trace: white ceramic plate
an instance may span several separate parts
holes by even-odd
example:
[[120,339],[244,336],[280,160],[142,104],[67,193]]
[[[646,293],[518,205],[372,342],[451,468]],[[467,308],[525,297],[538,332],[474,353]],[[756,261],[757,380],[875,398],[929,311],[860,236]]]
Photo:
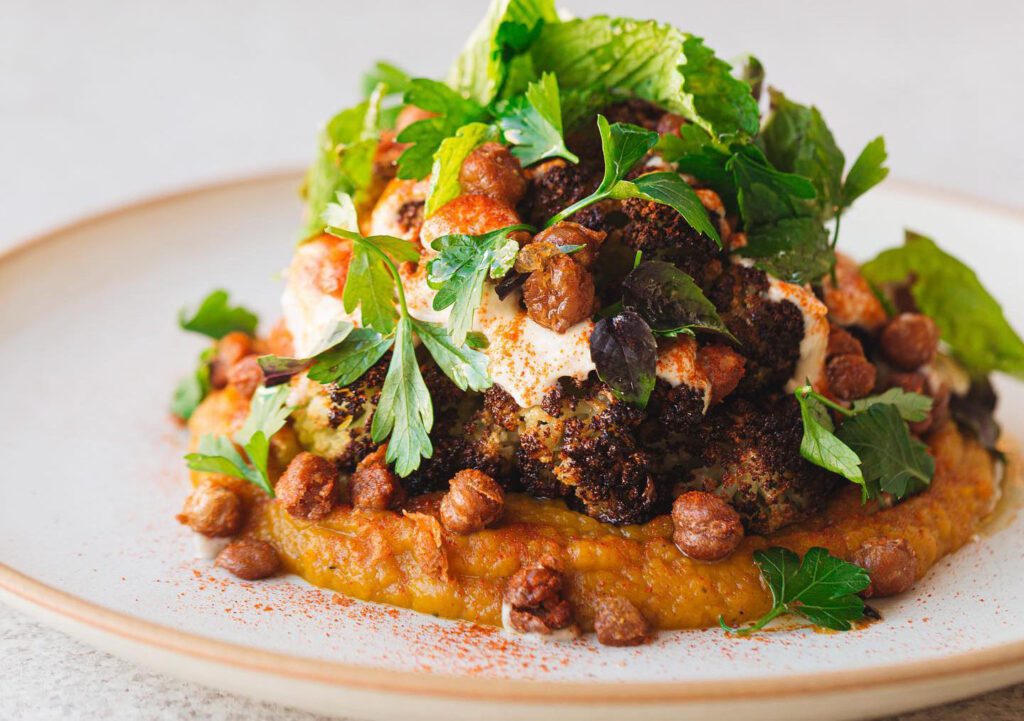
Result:
[[[740,640],[717,631],[662,633],[656,644],[636,649],[602,648],[591,642],[540,646],[509,638],[497,631],[343,599],[290,578],[254,584],[239,582],[193,558],[189,536],[172,518],[186,492],[182,435],[166,413],[169,393],[202,344],[175,329],[177,308],[220,285],[273,320],[281,288],[276,273],[290,260],[298,215],[297,174],[285,174],[217,185],[147,202],[61,229],[12,251],[0,263],[0,367],[4,407],[0,437],[0,597],[106,649],[201,683],[322,712],[388,718],[635,718],[725,718],[753,712],[761,719],[848,719],[934,704],[1024,679],[1024,521],[993,531],[945,561],[907,597],[880,604],[886,621],[855,633],[782,632]],[[1024,327],[1024,287],[1019,281],[1024,252],[1024,216],[890,183],[864,199],[843,224],[846,251],[862,257],[900,241],[904,224],[931,235],[974,266],[1003,301],[1017,327]],[[1002,421],[1011,432],[1024,430],[1024,393],[1016,383],[1002,382]]]

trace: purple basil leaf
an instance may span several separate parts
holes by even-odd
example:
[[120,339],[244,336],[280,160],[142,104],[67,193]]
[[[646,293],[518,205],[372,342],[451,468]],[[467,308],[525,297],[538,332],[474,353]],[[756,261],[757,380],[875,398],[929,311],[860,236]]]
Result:
[[715,332],[732,338],[731,334],[721,319],[715,307],[704,295],[701,289],[691,277],[671,263],[662,261],[647,261],[639,264],[623,281],[623,304],[643,317],[654,331],[663,334],[677,334],[683,330],[701,330]]
[[655,384],[657,357],[657,345],[650,327],[637,313],[627,310],[615,316],[599,320],[591,334],[590,345],[591,357],[595,364],[599,376],[622,400],[641,407],[645,407]]
[[312,359],[302,359],[267,355],[259,357],[258,361],[264,376],[264,386],[271,387],[286,382],[293,376],[307,369],[313,363]]

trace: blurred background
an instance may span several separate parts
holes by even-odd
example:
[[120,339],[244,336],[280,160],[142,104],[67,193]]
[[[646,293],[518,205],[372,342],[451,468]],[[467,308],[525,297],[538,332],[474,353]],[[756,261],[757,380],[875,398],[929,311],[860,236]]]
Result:
[[[377,59],[388,59],[416,75],[441,76],[487,5],[485,0],[359,0],[90,0],[0,0],[0,251],[33,234],[87,213],[200,182],[303,166],[311,159],[317,125],[358,98],[361,74]],[[797,100],[818,105],[851,160],[869,138],[881,133],[887,138],[893,178],[928,184],[1019,209],[1024,208],[1024,97],[1020,85],[1024,4],[1007,0],[856,0],[724,0],[696,2],[677,0],[565,0],[564,6],[579,15],[607,13],[659,18],[703,37],[725,59],[753,51],[766,65],[769,82]],[[195,718],[313,721],[313,717],[222,694],[154,674],[90,649],[0,606],[0,718],[39,719],[105,718],[109,720]],[[1024,685],[946,709],[900,717],[907,720],[1017,718],[1024,702]]]
[[[347,0],[178,0],[174,2],[1,0],[0,15],[0,243],[7,243],[89,211],[199,181],[304,165],[311,156],[318,124],[358,98],[360,74],[377,58],[386,58],[417,75],[441,76],[484,10],[485,0],[354,2]],[[678,0],[567,0],[563,5],[580,16],[604,12],[658,18],[700,35],[725,59],[753,51],[767,67],[768,81],[799,101],[818,104],[850,160],[868,139],[882,132],[888,141],[894,178],[923,182],[1024,208],[1024,143],[1019,139],[1024,107],[1019,81],[1024,4],[1007,0],[863,0],[848,2],[799,0],[690,2]]]

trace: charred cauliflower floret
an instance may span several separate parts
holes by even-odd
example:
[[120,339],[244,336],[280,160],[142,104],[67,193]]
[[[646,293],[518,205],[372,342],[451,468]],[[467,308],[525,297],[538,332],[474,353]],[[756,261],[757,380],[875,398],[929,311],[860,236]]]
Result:
[[748,531],[762,534],[774,532],[784,526],[807,517],[822,508],[838,477],[804,460],[799,452],[803,430],[798,403],[793,396],[787,395],[755,403],[741,398],[728,400],[708,417],[705,427],[707,441],[704,451],[704,461],[708,465],[694,476],[702,488],[721,497],[732,505],[740,515]]
[[550,498],[566,498],[571,505],[600,520],[617,524],[641,522],[651,517],[658,499],[657,483],[650,469],[650,460],[636,439],[635,432],[644,417],[644,412],[619,401],[603,383],[592,380],[577,384],[566,381],[538,406],[519,408],[508,394],[496,387],[487,392],[484,407],[470,425],[470,434],[473,438],[471,454],[478,467],[505,469],[512,463],[512,472],[498,471],[495,475],[509,485],[517,476],[519,486],[532,495]]
[[716,242],[693,228],[680,213],[670,206],[632,197],[622,203],[622,210],[628,220],[622,231],[622,242],[634,250],[642,251],[645,259],[658,259],[674,263],[699,282],[706,274],[709,264],[721,265],[715,261],[720,252]]
[[738,389],[741,394],[749,394],[768,389],[781,388],[793,375],[800,356],[800,345],[804,335],[804,319],[800,308],[788,300],[776,301],[768,299],[769,282],[766,274],[758,269],[738,264],[728,263],[706,291],[708,298],[714,303],[727,327],[739,341],[738,351],[746,358],[746,371]]

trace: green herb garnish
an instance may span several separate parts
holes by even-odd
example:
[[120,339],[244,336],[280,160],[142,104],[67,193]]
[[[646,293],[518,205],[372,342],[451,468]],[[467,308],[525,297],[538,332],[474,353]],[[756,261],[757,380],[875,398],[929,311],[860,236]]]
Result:
[[773,605],[767,613],[751,625],[740,628],[732,628],[719,619],[722,628],[736,634],[747,635],[763,628],[773,620],[785,614],[796,614],[821,627],[839,631],[851,630],[851,622],[864,617],[864,603],[858,595],[870,585],[870,578],[864,569],[833,556],[824,548],[817,547],[809,549],[802,560],[792,551],[778,546],[754,552],[753,557],[760,570],[762,578],[772,593]]
[[956,258],[941,249],[928,237],[907,231],[904,246],[882,252],[879,256],[861,266],[861,271],[868,280],[878,285],[904,282],[912,278],[910,292],[919,310],[933,319],[940,329],[943,341],[949,345],[954,356],[976,377],[994,371],[1002,371],[1024,378],[1024,343],[1008,322],[999,303],[985,288],[973,270]]
[[416,121],[401,131],[397,138],[399,142],[411,144],[398,159],[397,177],[404,179],[420,179],[431,173],[435,155],[445,139],[455,135],[459,128],[470,123],[486,120],[487,113],[481,105],[464,97],[444,84],[433,80],[419,78],[410,81],[403,102],[437,114],[437,116]]
[[269,439],[283,427],[291,410],[285,405],[290,389],[287,385],[269,389],[265,387],[258,388],[250,403],[250,411],[246,421],[233,439],[244,449],[248,460],[239,453],[231,439],[221,436],[206,435],[201,438],[196,452],[185,456],[189,468],[199,471],[224,474],[248,481],[263,490],[270,497],[274,497],[274,490],[268,475]]
[[513,265],[520,246],[516,241],[508,237],[511,232],[519,230],[532,230],[529,225],[517,225],[503,228],[477,236],[458,234],[443,236],[434,240],[431,245],[439,254],[428,263],[428,281],[431,287],[438,291],[433,300],[433,309],[439,311],[451,307],[448,323],[448,328],[453,341],[459,345],[465,342],[468,333],[471,329],[476,311],[480,304],[484,283],[487,278],[498,279],[506,275]]
[[205,348],[199,355],[195,370],[180,381],[173,392],[170,411],[177,417],[187,421],[211,390],[210,377],[210,363],[216,355],[216,347]]
[[243,306],[231,306],[228,291],[218,289],[206,296],[196,311],[190,316],[186,308],[179,311],[179,325],[182,329],[204,335],[217,340],[232,332],[239,331],[252,335],[255,331],[258,321],[258,316]]
[[459,181],[460,172],[464,161],[474,149],[485,142],[499,140],[500,132],[493,126],[479,121],[462,126],[454,135],[443,140],[434,155],[429,193],[424,208],[425,216],[430,217],[441,207],[462,193]]
[[[925,396],[896,389],[857,401],[850,410],[815,392],[807,385],[794,391],[801,408],[804,427],[801,454],[807,461],[840,475],[861,486],[864,500],[876,497],[880,491],[888,492],[900,500],[929,486],[934,474],[935,463],[924,444],[911,437],[906,421],[922,420],[931,409],[932,400]],[[837,431],[828,409],[839,412],[846,419]]]
[[639,264],[623,281],[623,306],[639,313],[657,336],[674,337],[682,334],[694,335],[695,331],[708,331],[724,335],[730,339],[735,340],[721,319],[714,305],[704,295],[701,289],[692,278],[673,264],[663,261],[647,261]]
[[620,199],[639,198],[667,205],[676,209],[694,229],[721,244],[719,236],[695,192],[678,174],[671,172],[657,172],[643,175],[632,181],[625,180],[626,176],[658,142],[658,134],[630,124],[622,123],[609,124],[604,116],[599,115],[597,120],[604,160],[604,172],[601,183],[593,193],[558,213],[548,222],[550,226],[593,204],[609,198]]
[[566,147],[563,135],[563,126],[558,81],[553,73],[545,73],[540,80],[530,83],[523,95],[512,98],[498,111],[498,119],[507,141],[513,145],[511,152],[519,159],[523,166],[529,166],[543,159],[560,157],[576,164],[580,159]]
[[600,379],[609,386],[618,398],[637,407],[645,408],[656,383],[657,344],[650,327],[638,313],[627,309],[597,322],[590,336],[590,353]]

